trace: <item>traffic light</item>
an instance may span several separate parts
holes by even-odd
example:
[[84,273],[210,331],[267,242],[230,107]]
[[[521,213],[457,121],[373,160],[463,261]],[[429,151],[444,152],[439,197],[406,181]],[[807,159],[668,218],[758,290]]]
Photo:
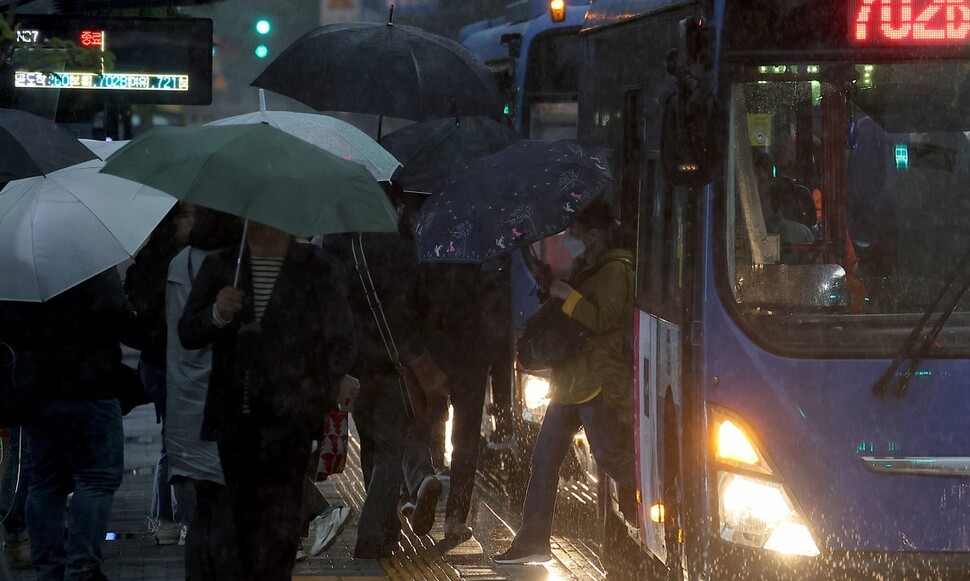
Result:
[[[253,27],[258,36],[259,37],[266,37],[272,30],[272,24],[270,20],[266,18],[259,18],[254,23]],[[269,54],[269,46],[260,38],[254,49],[254,53],[258,59],[265,59]]]
[[565,0],[550,0],[549,6],[551,17],[553,22],[562,22],[565,18],[566,9]]

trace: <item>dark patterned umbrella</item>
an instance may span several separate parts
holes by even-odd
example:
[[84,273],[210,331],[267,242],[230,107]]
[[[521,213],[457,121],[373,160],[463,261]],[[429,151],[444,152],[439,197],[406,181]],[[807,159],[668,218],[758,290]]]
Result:
[[439,193],[452,178],[469,163],[498,152],[523,138],[508,126],[483,116],[434,119],[410,125],[386,135],[381,139],[381,145],[404,165],[395,172],[393,178],[407,192],[428,194]]
[[95,154],[82,144],[79,140],[50,121],[34,114],[12,109],[0,109],[0,182],[4,182],[29,177],[42,175],[83,162],[96,159]]
[[498,118],[503,114],[497,86],[486,65],[466,48],[452,40],[414,27],[370,22],[328,24],[311,31],[297,40],[275,59],[252,84],[302,102],[319,111],[339,111],[375,114],[419,121],[429,118],[462,115],[482,115]]
[[522,140],[497,153],[470,164],[439,194],[431,197],[423,206],[415,227],[420,259],[426,262],[454,262],[477,263],[563,231],[580,211],[612,185],[612,177],[600,152],[583,146],[570,139],[550,143]]

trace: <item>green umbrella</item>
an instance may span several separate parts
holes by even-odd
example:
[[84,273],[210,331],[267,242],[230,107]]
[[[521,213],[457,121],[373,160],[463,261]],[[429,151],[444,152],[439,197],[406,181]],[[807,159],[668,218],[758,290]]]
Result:
[[323,235],[344,232],[393,232],[397,230],[397,214],[381,187],[363,166],[343,159],[267,124],[176,127],[160,127],[150,130],[110,156],[101,171],[154,187],[179,199],[246,218],[300,236]]

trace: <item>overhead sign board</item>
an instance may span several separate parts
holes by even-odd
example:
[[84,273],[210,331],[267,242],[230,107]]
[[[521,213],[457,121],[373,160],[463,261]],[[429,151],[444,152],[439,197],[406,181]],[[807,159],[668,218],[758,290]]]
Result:
[[180,18],[165,19],[44,15],[17,15],[14,26],[14,51],[0,67],[2,79],[1,91],[27,92],[57,90],[66,91],[79,100],[112,100],[135,103],[203,105],[211,103],[212,83],[212,23],[210,19]]

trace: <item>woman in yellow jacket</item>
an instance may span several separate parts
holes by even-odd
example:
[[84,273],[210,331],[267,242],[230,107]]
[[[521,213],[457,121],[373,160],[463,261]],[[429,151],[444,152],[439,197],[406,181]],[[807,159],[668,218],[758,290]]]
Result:
[[620,246],[618,226],[606,201],[600,198],[584,210],[566,232],[564,245],[573,257],[573,270],[569,284],[562,281],[552,282],[550,296],[563,299],[564,313],[589,328],[594,334],[581,351],[570,361],[552,369],[552,394],[533,453],[532,470],[523,508],[522,525],[508,550],[494,558],[496,562],[506,564],[543,562],[551,559],[550,540],[560,467],[579,428],[583,427],[597,465],[611,475],[622,488],[633,489],[635,460],[630,448],[626,446],[617,430],[619,414],[631,412],[632,403],[633,369],[626,343],[632,320],[634,293],[633,257],[630,251]]

